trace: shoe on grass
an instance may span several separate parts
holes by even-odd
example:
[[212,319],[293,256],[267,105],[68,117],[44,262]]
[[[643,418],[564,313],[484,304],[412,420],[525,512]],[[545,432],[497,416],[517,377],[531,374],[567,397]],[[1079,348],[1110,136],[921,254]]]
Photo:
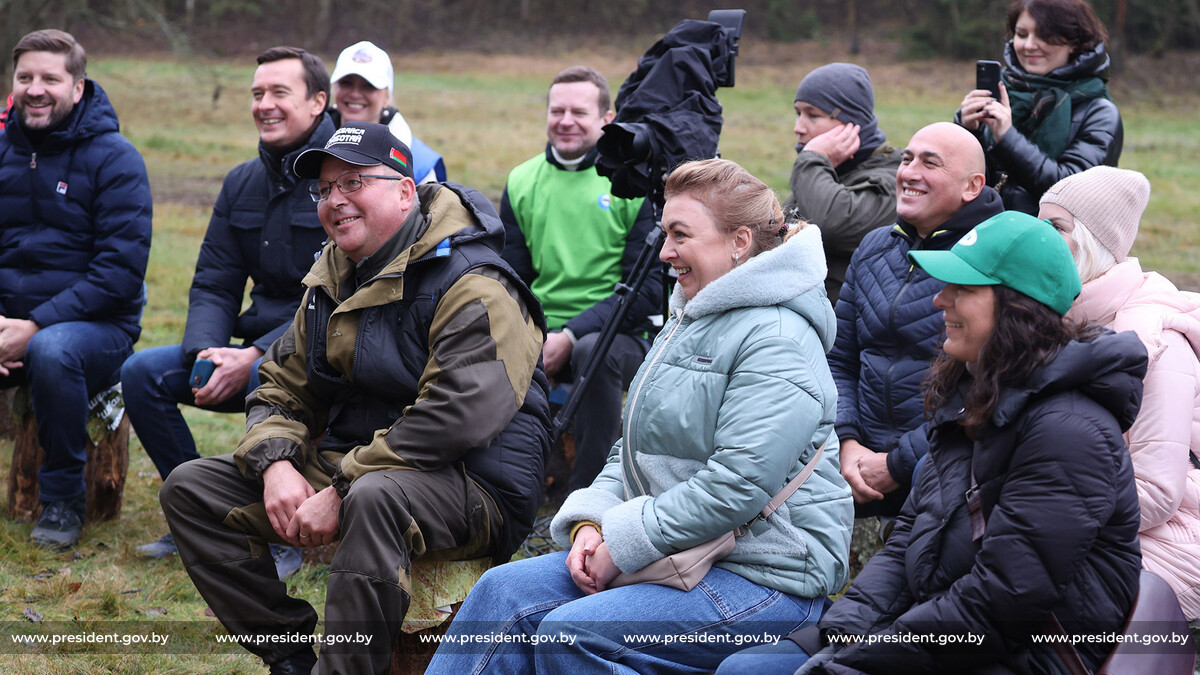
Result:
[[274,544],[270,544],[270,548],[272,557],[274,559],[279,580],[284,580],[296,572],[300,567],[303,561],[301,552],[299,548]]
[[[309,675],[317,662],[317,658],[311,648],[307,648],[286,657],[275,663],[269,665],[269,671],[271,675]],[[279,548],[291,548],[281,546]],[[299,554],[298,550],[293,548],[295,551]]]
[[157,541],[136,547],[135,550],[143,556],[152,559],[160,559],[177,554],[177,549],[172,536],[169,532]]
[[43,507],[31,534],[31,542],[40,547],[60,551],[72,548],[77,544],[84,522],[86,510],[86,499],[82,496],[73,500],[43,503]]

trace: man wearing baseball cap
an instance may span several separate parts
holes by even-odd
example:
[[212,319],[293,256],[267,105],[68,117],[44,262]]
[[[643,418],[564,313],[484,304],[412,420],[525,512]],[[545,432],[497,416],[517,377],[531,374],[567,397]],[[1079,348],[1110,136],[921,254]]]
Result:
[[329,241],[303,283],[307,290],[291,329],[269,349],[260,371],[262,384],[247,400],[247,433],[233,455],[195,460],[177,469],[162,489],[161,500],[181,557],[201,594],[231,634],[262,637],[242,643],[278,672],[309,672],[315,659],[307,643],[282,636],[312,634],[318,615],[305,600],[288,597],[285,585],[272,582],[270,560],[256,556],[267,541],[314,547],[339,542],[330,566],[324,635],[371,635],[371,645],[324,641],[318,672],[387,672],[393,643],[408,609],[412,560],[509,559],[530,529],[540,501],[543,453],[549,451],[549,419],[545,376],[537,366],[545,324],[538,303],[500,256],[504,229],[491,203],[475,190],[452,184],[414,185],[410,149],[380,124],[355,122],[338,129],[323,148],[303,152],[294,165],[298,176],[317,179],[311,191]]
[[332,75],[334,107],[329,111],[336,125],[351,121],[376,122],[386,125],[396,137],[412,150],[416,183],[447,181],[446,169],[442,156],[413,135],[410,126],[394,105],[393,87],[394,73],[391,60],[385,51],[369,41],[361,41],[344,49],[339,56]]

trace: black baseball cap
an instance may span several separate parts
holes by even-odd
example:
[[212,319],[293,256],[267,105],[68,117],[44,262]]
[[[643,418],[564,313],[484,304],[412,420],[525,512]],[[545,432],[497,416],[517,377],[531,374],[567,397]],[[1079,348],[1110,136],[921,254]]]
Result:
[[365,166],[385,165],[413,179],[412,154],[408,146],[392,134],[388,127],[378,123],[360,122],[348,122],[334,133],[322,149],[309,149],[299,155],[294,164],[294,173],[301,178],[319,179],[322,163],[326,156],[332,156],[354,165]]

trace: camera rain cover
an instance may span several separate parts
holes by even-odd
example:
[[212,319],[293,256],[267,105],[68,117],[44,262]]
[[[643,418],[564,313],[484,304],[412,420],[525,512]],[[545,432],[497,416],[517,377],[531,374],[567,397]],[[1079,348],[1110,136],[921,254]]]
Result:
[[652,183],[686,160],[715,158],[723,120],[722,108],[715,95],[719,83],[727,81],[732,64],[733,39],[726,28],[714,22],[688,19],[680,22],[640,58],[636,69],[621,86],[616,101],[617,114],[613,123],[604,127],[605,135],[600,138],[597,172],[612,179],[614,196],[627,198],[643,197],[651,193]]

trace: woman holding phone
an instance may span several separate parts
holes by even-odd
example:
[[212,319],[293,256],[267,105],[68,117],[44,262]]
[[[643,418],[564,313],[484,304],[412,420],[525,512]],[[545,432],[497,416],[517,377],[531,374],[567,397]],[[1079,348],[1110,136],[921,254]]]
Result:
[[1106,31],[1087,0],[1016,0],[1006,13],[1009,41],[1005,47],[999,99],[984,89],[973,89],[963,100],[955,121],[979,136],[988,160],[988,183],[999,190],[1006,208],[1036,215],[1041,194],[1058,180],[1100,164],[1115,166],[1122,150],[1123,129],[1119,111],[1110,98],[1106,83],[1110,61],[1105,49]]

